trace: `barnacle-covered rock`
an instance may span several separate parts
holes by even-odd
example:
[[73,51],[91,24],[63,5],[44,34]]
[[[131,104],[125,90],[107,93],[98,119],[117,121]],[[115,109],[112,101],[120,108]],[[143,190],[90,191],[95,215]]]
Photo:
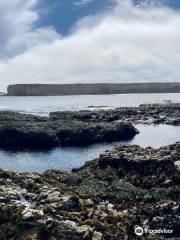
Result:
[[134,231],[135,226],[140,226],[144,229],[170,229],[174,231],[169,235],[160,234],[153,236],[147,234],[142,236],[142,239],[177,239],[180,234],[180,171],[176,164],[179,159],[180,150],[179,143],[157,149],[147,148],[143,149],[138,146],[120,145],[111,150],[106,151],[96,159],[87,162],[84,166],[69,173],[58,171],[48,171],[42,174],[32,173],[20,173],[0,170],[0,240],[30,240],[79,240],[111,240],[138,239]]

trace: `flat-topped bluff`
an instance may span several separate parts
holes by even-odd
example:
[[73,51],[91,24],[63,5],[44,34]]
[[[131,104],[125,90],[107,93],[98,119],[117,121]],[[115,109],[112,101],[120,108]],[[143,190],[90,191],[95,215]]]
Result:
[[12,85],[8,86],[7,94],[10,96],[51,96],[74,95],[88,95],[111,94],[122,94],[145,93],[180,93],[180,82],[174,83],[123,83],[119,84],[111,83],[106,83],[84,84],[20,84]]

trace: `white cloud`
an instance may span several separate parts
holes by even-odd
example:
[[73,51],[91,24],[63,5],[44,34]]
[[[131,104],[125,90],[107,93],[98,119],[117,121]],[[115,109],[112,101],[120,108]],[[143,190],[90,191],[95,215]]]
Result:
[[51,27],[47,28],[37,29],[35,27],[36,22],[40,19],[35,9],[38,0],[14,0],[8,1],[0,0],[0,57],[12,56],[18,53],[21,53],[32,46],[36,45],[44,41],[48,42],[54,38],[56,34],[55,30]]
[[74,5],[80,7],[87,5],[95,0],[75,0]]
[[83,19],[76,25],[72,34],[67,37],[58,39],[54,36],[54,41],[38,45],[17,56],[5,61],[0,61],[1,88],[5,88],[8,84],[17,83],[53,83],[86,82],[101,82],[162,81],[180,81],[180,72],[179,68],[180,64],[180,12],[175,11],[164,7],[143,7],[145,8],[136,7],[129,1],[124,1],[120,0],[115,9],[96,16],[90,16]]

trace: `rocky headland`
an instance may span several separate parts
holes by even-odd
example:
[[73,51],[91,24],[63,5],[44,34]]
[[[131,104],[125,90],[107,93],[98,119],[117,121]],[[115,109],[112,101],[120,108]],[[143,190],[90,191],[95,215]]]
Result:
[[106,151],[100,155],[97,159],[87,162],[83,167],[74,170],[70,173],[58,171],[49,171],[42,174],[32,173],[18,173],[0,170],[0,240],[84,240],[123,240],[128,239],[132,240],[139,239],[134,232],[135,226],[140,226],[144,229],[164,229],[171,230],[171,233],[165,234],[160,233],[155,235],[145,234],[140,239],[165,239],[178,240],[180,235],[180,171],[176,163],[180,158],[180,143],[163,147],[158,149],[146,148],[144,149],[138,146],[120,145],[115,146],[112,150]]
[[151,82],[149,83],[104,83],[70,84],[21,84],[9,85],[7,91],[8,96],[53,96],[74,95],[86,95],[119,94],[123,94],[146,93],[180,93],[180,82]]

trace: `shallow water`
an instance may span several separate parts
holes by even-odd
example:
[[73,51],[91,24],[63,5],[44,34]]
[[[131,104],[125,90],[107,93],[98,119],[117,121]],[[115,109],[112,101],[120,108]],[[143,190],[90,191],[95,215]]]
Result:
[[28,113],[42,115],[47,115],[51,112],[56,111],[73,111],[85,109],[93,109],[93,106],[107,106],[103,108],[108,108],[126,106],[137,106],[141,104],[156,103],[164,103],[168,100],[175,102],[180,102],[180,94],[175,94],[169,93],[171,94],[134,94],[100,95],[91,96],[93,95],[69,96],[56,96],[48,97],[50,96],[44,97],[16,97],[0,96],[0,111],[6,110],[13,111],[17,111],[23,113]]
[[[50,151],[44,152],[32,152],[28,151],[20,152],[15,152],[0,150],[0,168],[16,171],[29,171],[42,172],[51,169],[57,169],[62,170],[69,171],[73,168],[82,166],[86,161],[98,157],[100,153],[107,149],[112,148],[115,143],[104,143],[102,144],[96,144],[82,148],[78,147],[70,147],[56,148]],[[143,147],[151,146],[157,148],[165,145],[172,144],[180,140],[180,127],[175,126],[163,125],[152,125],[148,126],[144,125],[135,125],[140,130],[140,134],[136,135],[131,141],[125,142],[131,144],[137,144]]]

